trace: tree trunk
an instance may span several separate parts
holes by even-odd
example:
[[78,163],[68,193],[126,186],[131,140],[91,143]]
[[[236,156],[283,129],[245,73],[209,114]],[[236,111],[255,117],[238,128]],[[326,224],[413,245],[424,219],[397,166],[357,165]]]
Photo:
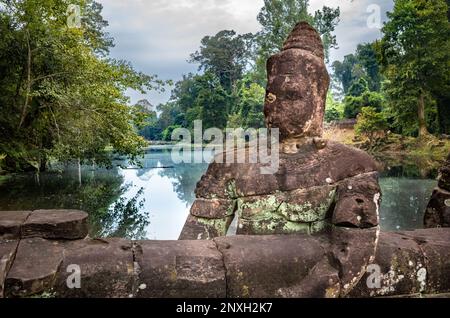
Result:
[[30,94],[31,90],[31,71],[32,55],[30,41],[30,36],[28,30],[27,31],[27,48],[28,52],[27,59],[27,81],[26,86],[25,101],[22,110],[20,120],[18,127],[18,130],[20,130],[25,120],[29,103]]
[[419,131],[419,137],[422,137],[428,135],[428,132],[426,124],[425,111],[425,97],[423,92],[420,93],[418,104],[418,111]]
[[81,160],[79,157],[77,161],[78,169],[78,177],[79,185],[81,188],[82,184],[81,169]]

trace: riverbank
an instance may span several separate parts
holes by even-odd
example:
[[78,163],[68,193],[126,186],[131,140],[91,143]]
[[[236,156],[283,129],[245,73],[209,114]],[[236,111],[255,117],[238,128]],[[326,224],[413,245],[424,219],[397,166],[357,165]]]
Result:
[[392,158],[408,161],[413,161],[419,163],[423,163],[428,166],[430,164],[437,167],[444,162],[450,151],[450,140],[444,139],[440,139],[432,135],[422,138],[409,137],[391,133],[377,139],[371,144],[368,139],[356,136],[354,129],[350,129],[328,128],[324,134],[324,138],[339,142],[362,149],[370,153],[375,157]]

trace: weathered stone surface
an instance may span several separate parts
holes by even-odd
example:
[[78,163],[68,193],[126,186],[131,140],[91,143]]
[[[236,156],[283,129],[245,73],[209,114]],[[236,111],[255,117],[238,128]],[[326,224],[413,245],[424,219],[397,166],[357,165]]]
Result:
[[275,214],[284,217],[287,221],[296,222],[308,223],[325,220],[335,198],[335,187],[331,186],[324,186],[307,189],[303,189],[286,192],[281,192],[271,195],[251,197],[243,197],[238,200],[238,209],[241,218],[248,219],[261,219],[270,218]]
[[217,249],[215,243],[211,241],[141,241],[136,243],[136,260],[139,265],[140,270],[139,275],[139,285],[140,287],[136,296],[143,298],[153,298],[162,297],[169,298],[173,297],[180,298],[205,298],[226,297],[226,289],[225,270],[222,256]]
[[[199,226],[201,219],[194,219],[192,215],[210,219],[212,215],[218,218],[223,217],[225,209],[219,205],[220,200],[238,201],[238,234],[267,234],[316,233],[328,227],[328,219],[332,219],[335,206],[337,212],[333,220],[335,225],[367,228],[378,226],[379,186],[374,174],[378,169],[378,165],[373,158],[363,151],[334,142],[321,139],[326,98],[330,79],[325,66],[323,47],[320,36],[309,24],[303,22],[297,24],[287,40],[282,51],[269,58],[267,65],[268,81],[264,111],[267,127],[280,129],[280,150],[271,143],[271,155],[275,150],[279,155],[278,170],[272,174],[261,174],[264,163],[233,163],[224,159],[241,157],[246,158],[251,157],[253,146],[230,150],[218,155],[198,184],[196,190],[197,201],[194,205],[181,237],[185,239],[201,238],[207,232],[208,239],[215,236],[216,232],[224,234],[226,230],[213,230],[214,224],[208,223],[208,230],[203,226]],[[340,185],[339,199],[335,200],[335,189]],[[216,201],[215,213],[211,211],[211,199]],[[204,207],[206,201],[210,207]]]
[[339,185],[335,209],[333,215],[333,224],[341,226],[364,228],[369,228],[378,226],[379,222],[379,209],[381,194],[381,190],[378,182],[377,173],[370,173],[368,174],[360,175],[346,180]]
[[[426,272],[426,284],[425,293],[432,294],[450,292],[450,230],[441,228],[434,229],[418,230],[406,232],[402,232],[402,234],[411,238],[418,244],[425,258]],[[417,274],[417,280],[421,277]]]
[[88,226],[87,222],[88,214],[85,212],[74,210],[38,210],[31,213],[31,214],[23,225],[21,231],[21,235],[23,238],[32,237],[40,237],[50,239],[81,239],[86,237],[88,233]]
[[20,238],[21,232],[21,227],[29,216],[32,211],[0,211],[0,238],[7,239],[16,239]]
[[267,126],[271,128],[279,128],[281,141],[289,138],[310,137],[322,136],[324,114],[326,98],[330,80],[323,58],[323,48],[319,34],[307,23],[303,22],[296,25],[281,52],[269,58],[267,65],[268,81],[266,93],[266,100],[264,110]]
[[426,210],[424,217],[424,223],[426,228],[445,227],[450,227],[450,192],[447,191],[440,188],[436,188],[433,193],[429,203]]
[[328,248],[331,253],[333,258],[339,269],[340,285],[340,296],[344,298],[358,283],[366,272],[368,264],[372,262],[375,257],[379,235],[379,228],[363,229],[359,229],[338,227],[334,227],[331,232],[329,239],[330,245]]
[[287,288],[281,288],[278,293],[284,298],[339,298],[341,290],[339,275],[339,270],[331,265],[332,263],[328,257],[323,257],[309,272],[307,276],[297,285]]
[[40,238],[30,238],[21,240],[17,249],[15,260],[7,276],[5,283],[5,294],[9,297],[24,297],[44,292],[45,291],[50,291],[54,284],[57,273],[63,260],[63,248],[62,244],[56,241],[50,241]]
[[[133,257],[132,243],[128,240],[122,239],[89,239],[85,240],[70,241],[63,243],[64,247],[64,258],[61,266],[58,272],[58,277],[56,281],[54,290],[57,297],[66,298],[128,298],[136,292],[138,286],[136,286],[137,278]],[[81,288],[69,288],[67,281],[74,285],[76,282],[72,276],[79,268]],[[78,268],[70,267],[74,265],[78,266]]]
[[283,50],[294,49],[301,49],[307,51],[323,60],[324,58],[324,50],[321,38],[317,31],[305,22],[301,22],[296,25],[291,33],[288,37],[283,46]]
[[194,203],[191,209],[191,215],[198,217],[209,219],[220,219],[229,217],[234,215],[236,204],[236,200],[214,199],[197,199]]
[[231,216],[219,219],[212,219],[202,218],[190,215],[189,215],[186,222],[180,235],[179,240],[209,240],[215,237],[221,236],[225,236],[232,221],[234,216]]
[[443,189],[447,191],[450,191],[450,154],[449,154],[446,161],[443,166],[440,170],[440,173],[438,185],[441,189]]
[[324,257],[325,253],[319,240],[314,237],[306,235],[290,235],[288,236],[244,236],[215,238],[215,241],[224,257],[224,261],[227,272],[227,296],[233,298],[251,298],[282,297],[287,289],[299,285],[313,267]]
[[382,296],[405,295],[419,293],[426,291],[426,279],[427,275],[426,260],[418,243],[411,236],[398,233],[393,233],[381,232],[380,235],[375,258],[372,263],[378,266],[381,271],[379,286],[376,285],[376,272],[365,273],[359,283],[349,295],[351,297],[371,297]]
[[288,221],[287,219],[277,214],[273,214],[272,216],[264,218],[256,218],[250,219],[238,218],[238,225],[236,234],[241,235],[264,235],[287,234],[293,234],[297,233],[306,234],[311,234],[310,226],[311,227],[310,223],[305,223]]
[[375,160],[368,154],[358,149],[330,141],[325,148],[318,150],[311,141],[300,146],[297,154],[280,154],[280,166],[278,172],[274,174],[264,175],[260,173],[261,164],[228,164],[212,163],[198,184],[196,190],[196,197],[201,198],[210,198],[235,199],[240,197],[270,195],[282,191],[290,191],[331,185],[358,175],[377,171],[379,167]]
[[16,254],[17,247],[19,242],[16,240],[0,240],[0,298],[4,298],[4,286],[6,277],[9,271]]

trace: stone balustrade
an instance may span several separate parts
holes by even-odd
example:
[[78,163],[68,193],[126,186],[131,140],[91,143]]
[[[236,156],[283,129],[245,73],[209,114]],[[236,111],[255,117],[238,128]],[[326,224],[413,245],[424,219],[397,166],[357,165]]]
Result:
[[[374,255],[367,253],[372,245],[371,235],[361,236],[361,229],[337,229],[344,232],[334,236],[330,234],[308,235],[304,234],[282,235],[218,237],[212,240],[184,241],[135,241],[123,239],[93,239],[87,237],[86,213],[78,211],[16,211],[0,213],[0,296],[5,297],[27,297],[44,293],[48,297],[152,298],[156,297],[197,298],[225,297],[236,298],[259,297],[343,297],[410,296],[433,296],[450,292],[450,229],[445,228],[393,233],[377,232],[376,251]],[[367,267],[359,268],[361,259],[368,258],[371,265],[376,264],[381,271],[377,281]],[[341,240],[341,236],[358,236],[358,243],[350,246],[339,246],[340,242],[355,242],[355,240]],[[334,256],[337,262],[321,261]],[[77,267],[80,271],[78,289],[76,273]]]

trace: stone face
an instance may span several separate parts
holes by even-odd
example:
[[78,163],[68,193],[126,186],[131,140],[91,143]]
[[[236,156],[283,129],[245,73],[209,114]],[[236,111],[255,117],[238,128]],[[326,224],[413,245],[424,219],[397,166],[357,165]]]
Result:
[[17,249],[15,260],[7,276],[5,283],[5,294],[9,297],[25,297],[51,290],[56,279],[56,276],[63,260],[63,248],[62,244],[56,241],[50,241],[40,238],[30,238],[21,240]]
[[[64,247],[64,258],[59,270],[54,289],[57,297],[68,298],[127,298],[135,293],[137,276],[134,265],[132,245],[131,241],[123,239],[100,239],[92,240],[83,240],[71,241],[63,243]],[[73,285],[77,282],[70,277],[79,269],[81,288],[70,288],[67,284],[68,279]],[[78,268],[70,267],[74,265],[78,266]]]
[[217,249],[215,243],[211,241],[141,241],[136,243],[136,261],[139,266],[139,287],[136,297],[145,298],[156,298],[160,297],[169,298],[213,298],[226,296],[226,289],[225,270],[222,256]]
[[84,212],[75,210],[39,210],[31,212],[31,214],[23,225],[21,231],[22,238],[33,237],[40,237],[50,239],[81,239],[87,236],[88,232],[88,224],[87,222],[88,214]]
[[16,240],[0,240],[0,298],[4,298],[4,292],[5,280],[16,254],[17,247],[19,242]]
[[306,23],[298,23],[294,29],[281,52],[269,58],[267,65],[268,81],[266,93],[266,100],[264,110],[267,126],[271,128],[279,128],[282,141],[290,138],[317,137],[322,136],[324,114],[326,98],[330,80],[323,58],[324,54],[320,37],[316,31]]
[[426,228],[445,227],[450,227],[450,192],[444,190],[440,188],[436,188],[433,193],[429,203],[426,210],[424,218],[424,223]]
[[31,211],[0,211],[0,238],[7,239],[16,239],[20,238],[21,232],[21,227],[27,219],[31,213]]
[[369,173],[345,180],[338,188],[337,201],[333,216],[333,224],[343,226],[363,228],[369,228],[377,226],[379,223],[379,210],[381,194],[381,190],[378,182],[377,173]]

